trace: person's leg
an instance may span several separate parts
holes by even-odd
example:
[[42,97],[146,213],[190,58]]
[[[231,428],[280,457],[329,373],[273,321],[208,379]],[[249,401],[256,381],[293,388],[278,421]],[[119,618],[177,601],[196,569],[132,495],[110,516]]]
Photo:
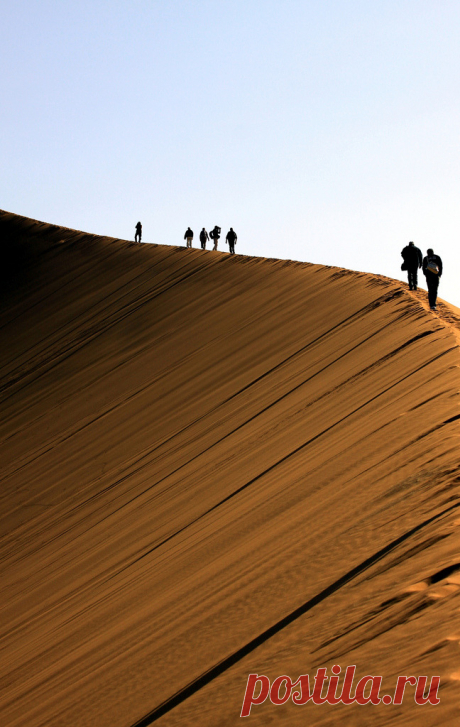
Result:
[[408,276],[408,280],[409,290],[412,290],[413,285],[412,284],[412,269],[410,268],[408,268],[407,272]]
[[427,274],[426,283],[427,281],[428,293],[428,299],[430,307],[431,308],[433,304],[432,302],[433,296],[433,292],[432,283],[430,277],[429,278]]
[[214,243],[213,250],[215,251],[217,250],[218,240],[217,238],[214,238]]
[[428,296],[429,300],[429,304],[432,309],[436,307],[437,293],[439,281],[438,277],[434,274],[427,275]]
[[418,284],[418,270],[416,267],[413,272],[413,289],[416,290],[417,290]]
[[439,282],[439,278],[436,274],[434,277],[433,284],[433,292],[432,296],[433,304],[433,308],[436,308],[437,300],[437,295]]

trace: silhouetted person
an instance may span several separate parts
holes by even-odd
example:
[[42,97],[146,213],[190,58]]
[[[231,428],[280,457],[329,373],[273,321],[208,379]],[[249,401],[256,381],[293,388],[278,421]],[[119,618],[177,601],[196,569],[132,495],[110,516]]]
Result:
[[136,229],[135,238],[135,242],[141,242],[142,236],[142,225],[140,221],[136,224],[135,229]]
[[229,245],[229,250],[230,254],[234,254],[235,252],[235,245],[237,240],[237,236],[232,227],[231,227],[229,231],[226,236],[226,240],[228,245]]
[[209,236],[207,232],[203,226],[201,233],[200,231],[200,239],[201,247],[204,251],[206,248],[206,243],[208,239],[209,241]]
[[443,271],[442,259],[437,255],[434,254],[433,249],[427,249],[427,255],[423,260],[423,272],[426,278],[428,290],[429,305],[432,310],[437,310],[436,304],[439,281]]
[[217,250],[218,246],[218,241],[220,237],[221,229],[221,228],[216,225],[213,229],[209,234],[209,236],[214,242],[213,250]]
[[186,240],[186,245],[187,249],[192,247],[192,242],[194,234],[190,227],[189,226],[184,235],[184,239]]
[[404,262],[401,269],[407,270],[408,277],[409,290],[417,290],[418,281],[417,276],[418,270],[422,265],[422,259],[423,261],[421,250],[414,245],[414,242],[410,242],[407,246],[403,248],[401,255],[403,258]]

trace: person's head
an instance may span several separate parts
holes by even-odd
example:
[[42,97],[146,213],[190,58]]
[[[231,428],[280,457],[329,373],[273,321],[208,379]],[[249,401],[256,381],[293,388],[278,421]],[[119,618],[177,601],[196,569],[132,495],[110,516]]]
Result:
[[410,243],[409,241],[409,246],[414,246],[414,242],[412,240]]
[[234,228],[230,227],[230,230],[233,231],[233,229]]
[[427,250],[427,254],[428,256],[433,255],[433,250],[434,249],[430,248],[428,249]]

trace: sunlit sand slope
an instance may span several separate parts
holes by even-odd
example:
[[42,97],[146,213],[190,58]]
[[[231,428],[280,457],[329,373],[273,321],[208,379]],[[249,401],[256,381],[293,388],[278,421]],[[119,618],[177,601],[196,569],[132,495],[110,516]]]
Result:
[[3,269],[0,353],[1,438],[2,452],[0,527],[0,725],[130,727],[137,725],[237,725],[248,674],[299,676],[323,667],[356,665],[357,675],[383,675],[383,693],[392,693],[398,675],[441,675],[440,705],[416,706],[410,685],[402,706],[261,705],[251,708],[251,725],[455,725],[459,719],[460,633],[459,311],[441,302],[438,316],[427,309],[425,293],[411,294],[392,279],[335,268],[166,246],[143,245],[85,234],[0,212]]

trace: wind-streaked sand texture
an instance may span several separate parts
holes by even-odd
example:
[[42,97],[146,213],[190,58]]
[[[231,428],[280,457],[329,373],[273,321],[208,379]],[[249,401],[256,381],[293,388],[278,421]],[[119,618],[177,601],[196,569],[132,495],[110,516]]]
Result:
[[410,686],[402,706],[253,706],[249,725],[457,725],[459,717],[460,631],[459,310],[441,302],[438,316],[428,310],[425,291],[412,295],[399,282],[378,276],[313,265],[166,246],[143,245],[85,234],[0,212],[3,269],[1,328],[1,484],[0,725],[62,727],[158,725],[237,725],[249,672],[270,676],[314,674],[319,666],[357,664],[357,676],[383,675],[384,693],[392,693],[398,675],[441,675],[440,706],[416,707]]

